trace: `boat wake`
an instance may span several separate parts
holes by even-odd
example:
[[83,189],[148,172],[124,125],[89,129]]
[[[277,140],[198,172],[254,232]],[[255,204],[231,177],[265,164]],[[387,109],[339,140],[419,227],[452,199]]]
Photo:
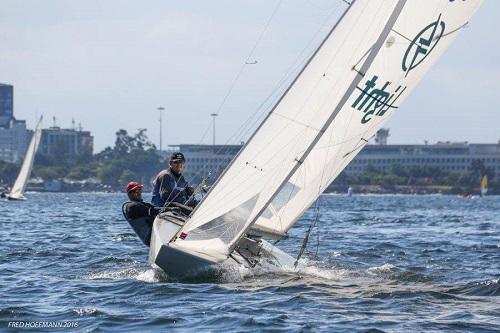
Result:
[[430,283],[434,277],[403,270],[394,265],[387,263],[380,266],[374,266],[367,269],[351,269],[343,267],[326,267],[323,263],[307,259],[300,259],[298,270],[292,267],[263,264],[250,269],[243,266],[220,267],[215,273],[209,276],[201,276],[184,280],[173,279],[160,269],[150,268],[130,268],[114,271],[107,271],[90,274],[82,278],[86,280],[134,280],[147,283],[167,283],[171,282],[192,283],[214,283],[224,287],[244,289],[287,288],[313,286],[334,287],[336,293],[361,293],[366,296],[379,298],[394,297],[401,293],[430,293],[446,297],[480,296],[500,296],[500,286],[499,279],[492,279],[468,283],[463,285],[455,286],[437,285]]
[[106,271],[97,273],[93,273],[82,277],[85,280],[115,280],[128,279],[140,281],[150,283],[155,283],[163,281],[168,280],[164,273],[158,271],[152,268],[148,269],[128,268],[123,270],[113,271]]

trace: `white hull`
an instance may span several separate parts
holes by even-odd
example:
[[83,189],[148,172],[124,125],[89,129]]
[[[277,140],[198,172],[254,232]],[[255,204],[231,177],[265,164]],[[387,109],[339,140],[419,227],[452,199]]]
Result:
[[23,195],[17,196],[12,196],[8,194],[6,194],[6,198],[9,200],[14,201],[23,201],[28,200]]
[[[260,240],[254,243],[245,244],[246,250],[234,251],[229,257],[217,258],[209,255],[180,248],[174,243],[170,242],[175,236],[182,225],[182,221],[167,213],[167,215],[163,214],[155,219],[151,236],[149,258],[150,264],[161,269],[170,276],[176,278],[188,278],[206,275],[213,275],[225,270],[251,269],[264,263],[285,268],[288,270],[298,270],[300,266],[294,267],[294,258],[282,251],[265,240]],[[246,251],[243,257],[243,251]]]

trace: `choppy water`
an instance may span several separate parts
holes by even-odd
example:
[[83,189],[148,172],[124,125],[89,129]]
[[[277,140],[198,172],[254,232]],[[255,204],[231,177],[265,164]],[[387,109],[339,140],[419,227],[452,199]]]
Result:
[[[175,282],[152,270],[147,263],[147,250],[135,236],[121,216],[120,207],[124,197],[119,194],[48,194],[28,193],[28,202],[0,202],[0,331],[8,330],[8,321],[69,321],[78,323],[77,331],[175,331],[251,332],[258,331],[286,332],[419,331],[460,331],[483,332],[500,331],[500,196],[469,200],[449,196],[321,196],[321,213],[317,230],[311,235],[307,270],[299,276],[280,271],[261,271],[255,275],[240,273],[228,274],[220,281]],[[278,245],[295,256],[313,212],[309,211],[287,239]]]

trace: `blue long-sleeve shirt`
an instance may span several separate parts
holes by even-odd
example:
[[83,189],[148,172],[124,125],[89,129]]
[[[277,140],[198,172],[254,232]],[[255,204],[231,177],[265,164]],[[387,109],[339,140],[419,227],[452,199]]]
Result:
[[187,200],[189,199],[188,189],[189,185],[182,175],[175,175],[170,168],[160,172],[156,177],[153,183],[152,203],[156,206],[163,207],[166,202],[176,202],[182,204],[187,204]]

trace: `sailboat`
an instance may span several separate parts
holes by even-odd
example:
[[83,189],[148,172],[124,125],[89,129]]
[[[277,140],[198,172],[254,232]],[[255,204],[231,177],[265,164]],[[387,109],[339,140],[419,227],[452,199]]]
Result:
[[248,268],[267,264],[301,270],[294,258],[273,245],[272,241],[286,238],[288,232],[303,214],[386,122],[424,75],[449,46],[480,5],[480,0],[457,1],[449,0],[420,1],[416,0],[355,0],[350,2],[339,20],[332,28],[247,142],[215,182],[205,197],[187,217],[173,212],[162,213],[155,220],[152,233],[149,260],[152,265],[160,268],[172,277],[191,277],[213,269]]
[[481,196],[485,196],[487,194],[488,190],[488,179],[487,175],[484,175],[480,183],[480,194]]
[[37,125],[26,152],[24,160],[19,173],[13,186],[10,192],[6,194],[6,198],[10,200],[27,200],[24,196],[25,189],[31,173],[34,161],[35,156],[38,149],[41,138],[42,132],[42,117],[40,117]]

